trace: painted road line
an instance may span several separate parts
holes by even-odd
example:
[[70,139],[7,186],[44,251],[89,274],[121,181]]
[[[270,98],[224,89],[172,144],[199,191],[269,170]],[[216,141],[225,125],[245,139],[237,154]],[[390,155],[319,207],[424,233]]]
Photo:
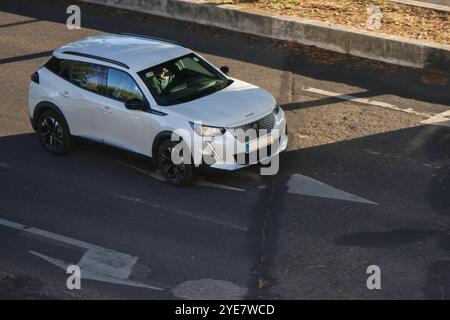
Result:
[[337,99],[371,105],[402,112],[419,116],[429,118],[433,116],[433,114],[425,113],[416,111],[411,108],[403,109],[395,105],[384,102],[363,98],[359,98],[351,95],[347,95],[329,91],[315,88],[307,87],[302,87],[302,90],[305,91],[322,95],[336,98]]
[[438,125],[443,126],[450,127],[450,109],[449,111],[443,112],[435,115],[425,120],[421,121],[422,124],[427,124]]
[[382,153],[369,149],[364,149],[365,152],[372,155],[382,155]]
[[194,182],[194,185],[204,187],[208,187],[222,189],[228,190],[241,192],[245,192],[246,190],[239,188],[221,184],[219,184],[206,180],[202,179],[198,179],[198,180]]
[[225,226],[229,228],[235,229],[241,231],[248,232],[248,228],[249,227],[213,218],[209,216],[205,216],[191,213],[192,212],[167,207],[160,204],[155,204],[150,202],[143,199],[136,198],[118,194],[114,195],[114,196],[123,200],[131,201],[140,204],[148,206],[157,209],[184,216],[205,222],[212,223]]
[[[81,278],[87,280],[91,280],[116,284],[150,289],[159,291],[163,291],[164,289],[129,280],[126,278],[112,276],[110,273],[114,268],[118,269],[116,265],[111,266],[111,261],[105,260],[111,257],[101,252],[91,253],[88,251],[83,257],[77,265],[81,271]],[[59,259],[53,258],[31,250],[29,252],[41,259],[55,266],[65,270],[72,264]],[[90,255],[91,256],[96,255],[98,261],[90,262],[87,266],[83,260],[86,255]]]
[[374,205],[377,205],[377,203],[363,198],[347,192],[343,191],[307,176],[298,174],[291,175],[287,184],[288,188],[288,193],[300,194],[301,195],[316,197],[356,202]]
[[99,246],[75,239],[57,234],[40,229],[24,225],[11,221],[0,218],[0,225],[15,229],[29,233],[59,242],[65,243],[76,247],[88,250],[101,250],[105,248]]
[[[214,183],[203,179],[198,179],[198,180],[194,182],[194,185],[202,187],[207,187],[216,188],[234,191],[245,192],[246,190],[239,188],[221,184]],[[158,172],[151,172],[146,170],[129,164],[121,161],[119,160],[115,160],[116,163],[126,167],[137,171],[153,178],[157,180],[165,182],[165,180],[162,175]]]
[[[47,231],[0,218],[0,225],[56,241],[60,242],[86,250],[80,261],[76,264],[81,270],[81,275],[82,279],[86,279],[124,285],[145,288],[155,290],[165,290],[160,288],[133,281],[127,280],[131,274],[134,266],[137,262],[138,258],[127,254],[82,241]],[[28,251],[32,254],[56,266],[66,270],[69,265],[73,265],[75,263],[68,263],[56,258],[49,257],[34,251]]]
[[160,174],[153,172],[148,171],[144,169],[137,167],[121,161],[120,160],[116,160],[114,161],[118,164],[134,170],[151,177],[157,180],[161,181],[165,181],[165,180]]

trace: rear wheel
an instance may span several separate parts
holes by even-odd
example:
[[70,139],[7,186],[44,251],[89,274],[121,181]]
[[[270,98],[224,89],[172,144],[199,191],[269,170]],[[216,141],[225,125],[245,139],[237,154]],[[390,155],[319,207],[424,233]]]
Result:
[[[182,161],[182,163],[174,163],[172,157],[172,153],[174,149],[178,142],[169,140],[167,140],[160,145],[158,149],[158,166],[161,173],[166,180],[171,184],[177,186],[185,186],[190,184],[195,180],[195,175],[194,166],[191,164],[187,164]],[[182,149],[180,152],[180,157],[183,158]]]
[[45,112],[39,117],[38,124],[38,134],[40,135],[40,139],[41,143],[46,150],[50,153],[56,155],[63,155],[68,153],[70,145],[70,135],[69,130],[64,118],[55,111],[50,110]]

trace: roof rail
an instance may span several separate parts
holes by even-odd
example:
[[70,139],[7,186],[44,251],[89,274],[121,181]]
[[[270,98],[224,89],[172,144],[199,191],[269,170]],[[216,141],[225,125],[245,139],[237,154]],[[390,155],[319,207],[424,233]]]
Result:
[[120,33],[120,35],[130,36],[142,38],[159,41],[168,43],[180,46],[184,46],[183,45],[177,42],[170,40],[168,40],[161,38],[150,36],[137,34],[131,33]]
[[71,51],[64,51],[61,53],[66,54],[74,55],[78,56],[99,60],[113,64],[118,65],[127,69],[130,69],[129,66],[122,62],[107,58],[97,56],[89,54],[79,52]]

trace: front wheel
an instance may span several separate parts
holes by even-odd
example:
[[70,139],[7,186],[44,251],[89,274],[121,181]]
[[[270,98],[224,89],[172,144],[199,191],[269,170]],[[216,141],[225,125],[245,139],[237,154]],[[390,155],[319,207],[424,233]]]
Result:
[[[166,180],[171,184],[177,186],[185,186],[190,184],[195,180],[195,175],[194,166],[191,164],[182,163],[178,164],[174,163],[172,157],[172,153],[174,148],[179,142],[168,140],[162,143],[158,149],[158,166],[161,173]],[[182,159],[182,151],[180,151],[180,155]]]

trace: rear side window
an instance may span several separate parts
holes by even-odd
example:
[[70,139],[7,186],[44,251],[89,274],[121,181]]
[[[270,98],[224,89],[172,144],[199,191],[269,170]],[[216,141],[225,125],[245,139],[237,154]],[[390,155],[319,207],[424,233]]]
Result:
[[71,65],[70,80],[73,84],[82,88],[99,94],[103,94],[103,79],[105,71],[105,67],[89,63],[80,62],[72,61]]
[[134,80],[130,75],[125,72],[112,68],[108,68],[106,95],[111,98],[124,102],[128,101],[132,99],[139,99],[145,101],[143,94]]
[[70,61],[62,59],[59,59],[55,57],[52,57],[45,65],[46,68],[57,75],[61,76],[62,77],[67,80],[69,80],[70,74]]

